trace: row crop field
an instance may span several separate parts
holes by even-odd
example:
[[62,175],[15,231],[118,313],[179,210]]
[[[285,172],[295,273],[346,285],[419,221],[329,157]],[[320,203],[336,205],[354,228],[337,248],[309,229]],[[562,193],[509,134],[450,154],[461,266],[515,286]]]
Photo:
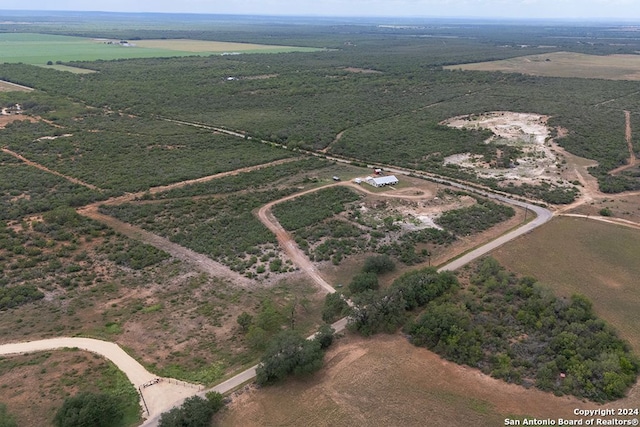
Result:
[[308,48],[208,41],[190,40],[150,40],[138,41],[114,40],[41,34],[19,33],[5,33],[0,35],[0,56],[4,62],[44,65],[50,62],[60,62],[108,60],[139,58],[173,57],[199,55],[209,55],[229,53],[277,53],[301,51],[313,51],[318,49]]

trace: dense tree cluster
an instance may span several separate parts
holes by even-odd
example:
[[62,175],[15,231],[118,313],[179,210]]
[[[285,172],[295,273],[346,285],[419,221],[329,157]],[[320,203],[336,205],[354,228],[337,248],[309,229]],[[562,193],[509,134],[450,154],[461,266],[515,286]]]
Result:
[[477,203],[469,207],[451,210],[444,212],[441,216],[436,219],[437,223],[449,231],[460,236],[467,236],[471,234],[486,230],[492,226],[508,219],[515,215],[515,211],[512,207],[495,203],[485,199],[476,198]]
[[489,258],[480,263],[467,289],[429,303],[423,313],[404,327],[414,344],[425,346],[455,362],[479,368],[484,372],[509,382],[533,384],[542,389],[585,398],[599,402],[621,398],[640,372],[640,361],[631,352],[627,343],[621,340],[607,324],[595,316],[590,301],[577,294],[568,299],[556,298],[549,289],[541,286],[532,278],[518,278],[508,273],[494,260]]
[[290,374],[298,375],[307,374],[317,371],[322,365],[324,353],[323,349],[332,343],[329,336],[333,333],[324,329],[318,337],[308,341],[293,331],[287,330],[281,332],[272,339],[267,348],[256,371],[256,382],[261,385],[271,384],[282,380]]
[[108,394],[96,394],[88,392],[82,392],[65,400],[62,406],[56,413],[53,424],[57,427],[83,427],[87,426],[104,427],[119,427],[123,426],[124,414],[119,397]]
[[194,396],[187,398],[182,405],[162,414],[158,425],[161,427],[211,427],[211,417],[220,410],[224,406],[223,397],[220,393],[214,392],[208,392],[205,398]]
[[349,328],[355,330],[364,335],[370,335],[380,332],[393,332],[406,322],[409,310],[421,307],[456,286],[458,282],[455,276],[450,273],[437,273],[434,268],[428,268],[407,273],[396,279],[390,288],[379,292],[369,291],[357,295],[352,298],[354,305],[349,316]]

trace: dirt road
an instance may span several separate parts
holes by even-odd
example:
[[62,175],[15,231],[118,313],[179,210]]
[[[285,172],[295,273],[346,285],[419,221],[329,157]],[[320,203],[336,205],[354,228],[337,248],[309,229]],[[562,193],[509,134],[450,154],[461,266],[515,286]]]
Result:
[[335,289],[325,280],[324,280],[308,257],[297,245],[291,234],[284,229],[279,222],[271,212],[272,207],[278,204],[298,197],[307,194],[331,187],[336,186],[347,186],[356,190],[356,191],[381,197],[409,199],[422,199],[430,197],[430,194],[426,193],[419,195],[413,195],[386,193],[375,193],[360,185],[350,182],[337,182],[290,195],[262,206],[257,213],[259,220],[272,232],[276,235],[280,246],[285,252],[296,266],[302,270],[319,286],[328,293],[336,293]]
[[0,345],[0,355],[6,355],[44,351],[66,348],[77,348],[98,354],[108,359],[118,367],[141,394],[141,406],[145,414],[147,409],[150,418],[169,410],[179,401],[195,393],[200,389],[198,386],[166,378],[145,388],[144,385],[153,383],[158,377],[149,372],[139,363],[114,343],[89,338],[69,337],[62,337],[29,342],[5,344]]
[[614,175],[625,170],[635,167],[638,163],[633,145],[632,135],[631,118],[631,112],[627,110],[624,111],[626,124],[625,129],[625,139],[628,147],[629,153],[629,163],[612,170],[608,173]]
[[323,189],[341,184],[337,183],[315,188],[291,195],[269,203],[263,206],[258,210],[257,215],[259,219],[269,230],[275,234],[280,245],[292,262],[302,270],[318,285],[324,290],[329,293],[336,293],[335,289],[326,281],[321,276],[313,264],[297,245],[291,234],[285,230],[271,212],[271,208],[275,205],[294,198]]
[[99,213],[97,204],[93,204],[77,210],[79,214],[91,218],[108,226],[118,232],[132,239],[146,243],[166,252],[175,258],[188,263],[192,265],[199,270],[212,276],[225,278],[230,280],[236,285],[248,287],[252,284],[251,280],[204,255],[170,241],[170,240],[147,231],[143,229],[121,221],[113,217]]
[[17,153],[6,148],[0,148],[1,151],[14,157],[20,160],[26,164],[46,172],[63,178],[71,182],[88,188],[94,190],[99,191],[103,191],[103,190],[91,184],[86,183],[78,179],[72,177],[50,169],[38,163],[32,161]]

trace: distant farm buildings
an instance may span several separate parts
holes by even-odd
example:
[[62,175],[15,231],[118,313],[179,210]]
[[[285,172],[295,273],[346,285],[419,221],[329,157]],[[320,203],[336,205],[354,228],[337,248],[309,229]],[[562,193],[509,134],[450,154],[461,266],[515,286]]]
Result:
[[395,185],[400,181],[393,175],[388,175],[390,176],[370,177],[365,178],[365,182],[375,187],[382,187],[388,185]]

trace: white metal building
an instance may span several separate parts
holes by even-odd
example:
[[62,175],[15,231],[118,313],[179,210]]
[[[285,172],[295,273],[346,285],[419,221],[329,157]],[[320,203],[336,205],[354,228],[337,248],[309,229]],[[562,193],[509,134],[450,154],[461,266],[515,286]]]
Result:
[[365,180],[367,183],[375,187],[380,187],[388,185],[394,185],[398,183],[400,181],[393,175],[388,175],[390,176],[372,177],[367,177]]

